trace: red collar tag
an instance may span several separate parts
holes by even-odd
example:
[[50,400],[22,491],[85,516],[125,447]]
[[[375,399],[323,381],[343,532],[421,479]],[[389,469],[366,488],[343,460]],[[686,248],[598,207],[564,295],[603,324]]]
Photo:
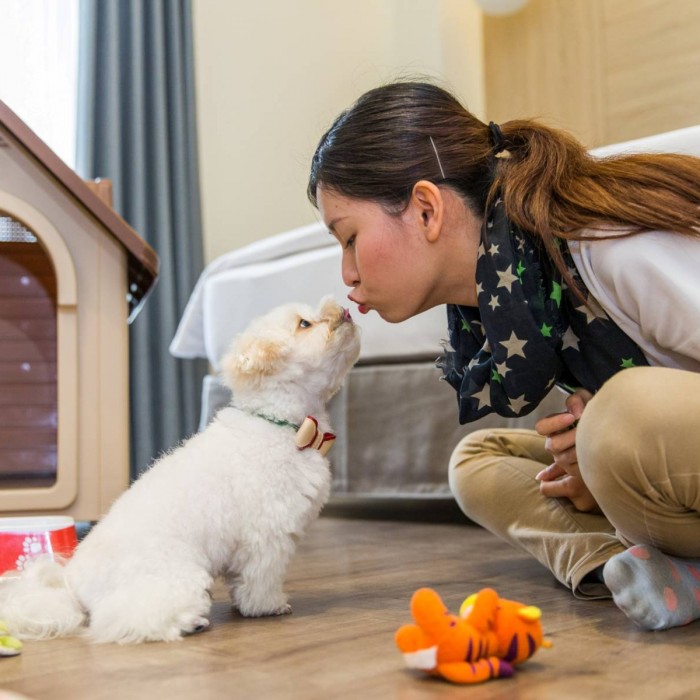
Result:
[[317,420],[311,416],[307,416],[301,425],[295,437],[295,443],[300,451],[309,448],[318,450],[322,456],[326,455],[334,443],[336,436],[332,433],[319,431]]

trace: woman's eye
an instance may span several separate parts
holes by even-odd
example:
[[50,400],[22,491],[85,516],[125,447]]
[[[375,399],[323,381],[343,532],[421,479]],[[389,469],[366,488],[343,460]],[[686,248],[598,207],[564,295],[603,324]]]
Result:
[[346,248],[348,248],[352,247],[355,241],[356,235],[352,235],[347,241],[345,245]]
[[299,323],[299,327],[302,328],[308,328],[312,326],[311,322],[305,319],[300,319]]

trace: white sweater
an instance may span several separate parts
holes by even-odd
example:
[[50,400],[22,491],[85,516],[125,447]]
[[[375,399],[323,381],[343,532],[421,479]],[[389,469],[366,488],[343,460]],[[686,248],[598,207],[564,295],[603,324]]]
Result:
[[621,238],[592,241],[569,241],[569,248],[577,268],[589,292],[623,331],[640,346],[650,365],[678,368],[700,373],[700,239],[671,233],[655,231]]

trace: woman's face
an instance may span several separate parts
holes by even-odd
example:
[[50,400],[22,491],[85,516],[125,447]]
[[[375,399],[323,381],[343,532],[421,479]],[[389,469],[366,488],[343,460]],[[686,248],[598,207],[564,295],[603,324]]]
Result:
[[374,202],[349,198],[321,186],[317,193],[319,211],[330,232],[343,247],[342,266],[343,282],[353,289],[347,298],[357,304],[360,314],[375,310],[387,322],[400,322],[435,305],[432,295],[435,285],[435,270],[419,215],[411,205],[400,215],[391,215],[380,205]]

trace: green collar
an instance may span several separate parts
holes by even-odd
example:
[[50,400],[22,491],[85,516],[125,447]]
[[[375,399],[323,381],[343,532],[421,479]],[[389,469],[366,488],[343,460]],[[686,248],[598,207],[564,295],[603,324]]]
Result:
[[334,433],[319,431],[318,422],[313,416],[307,416],[301,425],[300,425],[255,411],[248,411],[238,408],[243,412],[251,416],[258,417],[268,422],[281,427],[286,427],[293,428],[296,433],[294,441],[299,450],[304,450],[310,448],[318,451],[325,458],[336,439]]
[[280,419],[258,412],[249,412],[249,414],[254,416],[259,417],[273,424],[283,427],[289,427],[293,429],[298,432],[301,426],[292,423],[288,421]]

